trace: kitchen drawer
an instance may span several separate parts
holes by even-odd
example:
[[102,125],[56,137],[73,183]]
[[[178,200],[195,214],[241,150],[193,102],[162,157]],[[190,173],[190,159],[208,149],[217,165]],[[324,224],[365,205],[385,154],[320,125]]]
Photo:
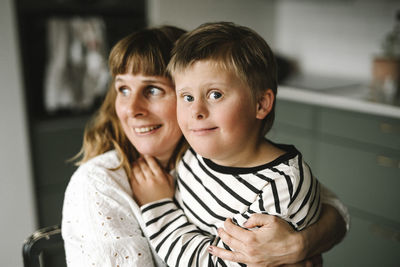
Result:
[[318,178],[326,185],[337,194],[342,201],[346,204],[395,221],[400,222],[400,209],[398,205],[400,202],[400,170],[398,164],[386,164],[400,160],[400,152],[396,153],[374,153],[349,146],[343,146],[326,142],[318,141],[316,149],[317,164],[315,166],[319,174]]
[[312,106],[294,102],[278,100],[276,104],[276,110],[275,124],[278,125],[282,124],[286,125],[290,125],[302,129],[307,129],[311,130],[314,126],[314,116],[316,108]]
[[360,142],[368,143],[376,145],[383,146],[396,150],[400,150],[400,120],[375,116],[367,114],[363,114],[338,110],[328,109],[321,109],[318,115],[318,126],[317,130],[323,133],[351,139]]
[[374,267],[379,266],[392,267],[399,266],[400,238],[400,233],[399,229],[389,227],[381,223],[372,221],[364,218],[361,218],[351,213],[351,227],[344,240],[338,245],[328,252],[323,254],[324,267],[335,267],[339,266],[344,267],[355,267],[353,266]]

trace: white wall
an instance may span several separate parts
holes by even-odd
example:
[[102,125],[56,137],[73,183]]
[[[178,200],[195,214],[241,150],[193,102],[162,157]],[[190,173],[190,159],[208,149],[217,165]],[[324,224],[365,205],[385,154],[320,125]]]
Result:
[[36,227],[36,220],[34,212],[33,192],[31,170],[29,156],[27,129],[21,77],[21,71],[19,51],[15,28],[16,28],[13,0],[1,0],[0,5],[0,84],[0,121],[1,125],[0,138],[0,219],[0,252],[1,266],[23,267],[22,254],[22,244],[24,240]]
[[400,9],[400,1],[396,0],[250,0],[246,1],[240,0],[150,0],[148,7],[149,21],[151,25],[172,24],[190,30],[202,23],[210,21],[227,20],[251,27],[264,37],[275,51],[297,61],[302,71],[310,73],[355,78],[368,81],[370,79],[372,58],[380,52],[381,43],[386,33],[391,30],[395,20],[395,12]]
[[381,52],[381,43],[384,37],[394,26],[396,10],[400,10],[400,1],[386,0],[341,0],[335,1],[331,0],[317,1],[313,0],[303,1],[280,0],[276,1],[275,26],[274,33],[276,50],[297,60],[300,66],[304,72],[334,76],[353,77],[368,81],[370,79],[373,57]]
[[165,24],[169,24],[180,27],[186,30],[191,30],[203,23],[217,21],[231,21],[252,28],[265,38],[271,44],[273,40],[274,18],[273,6],[274,1],[268,0],[250,0],[246,1],[240,0],[156,0],[150,0],[148,3],[148,16],[150,25],[155,26]]

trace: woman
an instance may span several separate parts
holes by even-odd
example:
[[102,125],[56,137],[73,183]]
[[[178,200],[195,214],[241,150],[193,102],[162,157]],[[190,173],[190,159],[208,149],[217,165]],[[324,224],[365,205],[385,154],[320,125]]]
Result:
[[[62,224],[62,229],[68,266],[165,266],[153,251],[141,229],[143,225],[140,215],[140,211],[130,188],[128,177],[132,172],[132,166],[141,154],[153,156],[167,171],[172,171],[180,154],[186,147],[177,123],[175,106],[176,102],[175,91],[170,78],[164,73],[174,43],[184,31],[174,27],[163,27],[159,28],[143,30],[128,36],[116,44],[110,53],[109,64],[113,81],[102,106],[85,131],[80,166],[72,177],[65,194]],[[328,208],[320,220],[323,223],[316,223],[313,229],[303,231],[304,242],[295,248],[286,249],[285,244],[297,237],[279,221],[270,220],[266,226],[273,229],[274,235],[267,231],[269,243],[263,244],[256,240],[246,243],[246,247],[262,253],[257,254],[236,250],[237,255],[223,250],[218,252],[222,258],[239,257],[245,263],[259,259],[264,263],[284,262],[288,263],[300,261],[318,251],[314,248],[321,243],[331,246],[339,241],[331,235],[337,233],[330,228],[338,229],[341,238],[345,232],[341,216],[332,208]],[[233,227],[227,222],[227,232],[222,232],[222,238],[233,240],[247,239],[248,235]],[[273,243],[275,250],[268,251]],[[268,221],[266,215],[260,219]]]

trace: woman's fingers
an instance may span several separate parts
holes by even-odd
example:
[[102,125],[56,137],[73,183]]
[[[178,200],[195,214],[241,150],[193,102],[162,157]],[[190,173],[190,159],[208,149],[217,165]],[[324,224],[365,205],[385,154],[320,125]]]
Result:
[[232,222],[232,219],[228,218],[227,218],[224,223],[224,227],[228,233],[229,232],[231,235],[238,236],[242,235],[248,233],[249,233],[248,230],[241,227],[237,225]]
[[221,228],[219,228],[218,231],[218,235],[224,243],[228,245],[231,248],[235,250],[242,248],[243,248],[243,243],[239,240],[233,235],[231,235]]
[[248,228],[252,228],[260,226],[267,227],[269,226],[271,222],[274,218],[273,216],[266,216],[263,214],[259,214],[255,213],[257,214],[252,214],[248,220],[244,223],[244,226]]
[[246,258],[240,253],[239,253],[231,251],[221,248],[214,246],[209,246],[208,248],[208,252],[213,255],[223,259],[226,260],[234,262],[244,262],[242,261]]

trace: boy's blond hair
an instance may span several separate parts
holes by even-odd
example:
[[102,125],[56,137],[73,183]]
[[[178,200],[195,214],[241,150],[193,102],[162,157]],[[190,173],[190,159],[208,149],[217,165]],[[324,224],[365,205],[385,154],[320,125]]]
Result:
[[[117,95],[114,84],[114,81],[117,75],[126,73],[147,75],[152,76],[164,76],[170,78],[166,71],[166,67],[171,57],[171,51],[176,41],[185,31],[176,27],[168,26],[164,26],[159,28],[145,29],[131,34],[119,41],[112,49],[109,56],[109,67],[112,78],[112,82],[104,100],[100,108],[85,128],[83,144],[81,150],[75,158],[82,158],[76,163],[79,165],[98,155],[110,150],[115,149],[118,153],[120,157],[120,164],[116,169],[123,167],[129,176],[132,164],[139,156],[139,154],[125,134],[116,113],[115,106],[115,102]],[[183,137],[179,142],[171,159],[167,167],[169,169],[174,168],[177,156],[185,145],[185,141]]]
[[[274,55],[267,43],[263,38],[254,31],[249,28],[229,22],[204,23],[192,31],[187,33],[180,38],[173,50],[173,56],[167,68],[168,71],[173,77],[176,72],[182,72],[196,62],[202,60],[209,60],[213,62],[224,70],[231,71],[252,90],[253,95],[256,100],[268,89],[272,90],[274,97],[277,93],[277,69]],[[271,111],[264,120],[259,133],[263,136],[271,129],[275,115],[275,97]]]

